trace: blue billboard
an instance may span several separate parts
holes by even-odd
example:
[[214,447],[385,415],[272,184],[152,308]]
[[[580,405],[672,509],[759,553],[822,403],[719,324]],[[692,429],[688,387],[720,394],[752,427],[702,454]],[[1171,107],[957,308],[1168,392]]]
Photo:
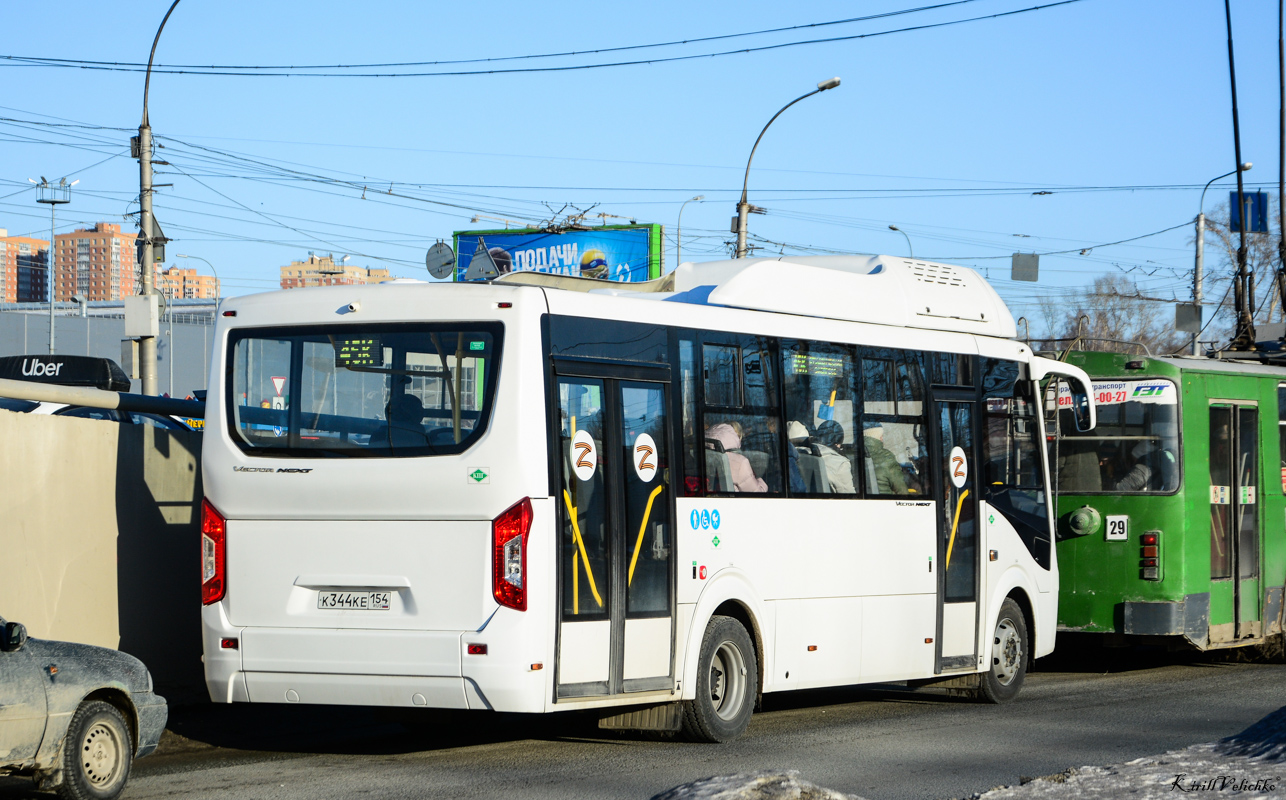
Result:
[[455,281],[486,280],[514,271],[536,271],[561,275],[617,281],[644,281],[661,276],[662,225],[607,226],[559,232],[520,230],[462,231],[454,232],[456,263]]

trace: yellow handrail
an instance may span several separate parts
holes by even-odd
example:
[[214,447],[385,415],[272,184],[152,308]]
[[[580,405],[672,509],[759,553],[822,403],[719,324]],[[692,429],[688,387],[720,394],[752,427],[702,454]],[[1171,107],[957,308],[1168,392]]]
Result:
[[599,607],[603,607],[603,602],[596,585],[583,540],[579,530],[577,517],[575,509],[571,502],[569,493],[564,489],[564,500],[569,513],[573,528],[574,540],[578,546],[580,555],[584,563],[591,590]]
[[961,493],[958,501],[946,555],[946,570],[949,570],[952,551],[962,508],[965,499],[969,493],[968,488]]
[[652,492],[646,504],[645,511],[630,564],[627,581],[627,587],[632,584],[632,579],[637,561],[639,555],[651,509],[654,501],[659,494],[664,490],[664,484],[659,484]]

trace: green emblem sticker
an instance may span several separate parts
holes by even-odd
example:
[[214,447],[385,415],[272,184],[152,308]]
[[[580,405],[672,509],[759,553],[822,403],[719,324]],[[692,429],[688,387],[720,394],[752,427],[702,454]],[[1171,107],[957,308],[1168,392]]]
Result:
[[712,538],[712,544],[714,547],[718,547],[720,543],[720,539],[717,535]]
[[990,515],[988,520],[990,524],[994,524],[995,522],[995,518],[994,514]]
[[473,467],[468,469],[466,474],[469,482],[475,484],[482,484],[489,483],[489,473],[487,468],[479,467]]
[[471,351],[478,351],[485,350],[485,341],[471,341],[469,347]]

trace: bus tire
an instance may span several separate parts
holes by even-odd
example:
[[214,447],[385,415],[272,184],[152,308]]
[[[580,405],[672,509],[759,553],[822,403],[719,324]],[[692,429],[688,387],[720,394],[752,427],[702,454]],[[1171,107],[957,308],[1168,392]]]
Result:
[[1002,605],[986,654],[990,663],[990,668],[982,674],[979,695],[980,700],[994,704],[1007,703],[1017,696],[1024,682],[1029,654],[1029,638],[1025,618],[1020,608],[1012,598],[1007,598]]
[[81,704],[73,716],[63,744],[62,763],[63,781],[57,788],[58,794],[65,800],[113,800],[121,794],[129,777],[133,754],[133,746],[130,731],[120,711],[111,704],[101,701],[89,701]]
[[691,741],[715,743],[727,742],[742,736],[748,725],[756,702],[758,673],[756,654],[750,636],[741,623],[731,617],[713,616],[708,624],[702,642],[697,670],[696,699],[683,702],[682,727],[685,738]]

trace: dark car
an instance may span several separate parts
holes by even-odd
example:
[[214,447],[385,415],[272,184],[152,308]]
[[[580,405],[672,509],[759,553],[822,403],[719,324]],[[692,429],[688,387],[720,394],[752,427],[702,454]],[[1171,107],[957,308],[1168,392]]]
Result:
[[119,651],[83,644],[29,639],[21,623],[0,621],[0,774],[30,775],[40,789],[55,790],[67,800],[112,800],[124,790],[133,760],[154,752],[169,716],[165,699],[154,693],[151,675],[142,661]]

